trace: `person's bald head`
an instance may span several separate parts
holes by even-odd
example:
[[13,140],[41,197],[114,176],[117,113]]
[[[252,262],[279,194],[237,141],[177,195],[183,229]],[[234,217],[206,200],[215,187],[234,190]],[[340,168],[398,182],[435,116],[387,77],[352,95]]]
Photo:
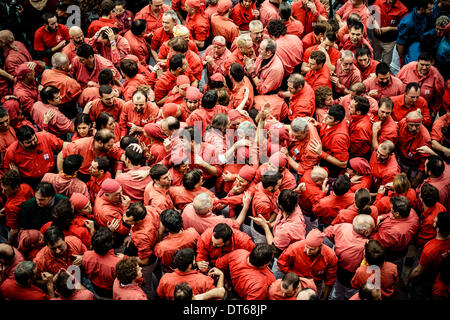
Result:
[[7,265],[11,262],[14,257],[15,252],[14,251],[13,247],[10,245],[5,243],[1,243],[0,246],[0,263],[6,265]]
[[390,155],[395,149],[395,145],[392,141],[388,140],[384,140],[386,141],[381,142],[379,146],[381,149],[386,150]]
[[311,174],[311,178],[316,184],[321,186],[324,180],[328,177],[328,173],[324,168],[317,166],[315,166],[312,170],[310,176]]
[[212,199],[208,193],[201,193],[195,197],[193,202],[193,206],[196,213],[201,215],[204,214],[208,213],[212,208],[213,207],[213,203]]
[[372,232],[375,226],[375,224],[374,220],[370,215],[364,214],[358,214],[353,220],[353,230],[357,233],[366,237],[368,237]]
[[307,288],[300,290],[297,296],[297,300],[318,300],[318,296],[316,292],[313,289]]
[[71,39],[76,46],[78,46],[84,43],[84,36],[83,32],[81,28],[77,26],[72,26],[69,30],[69,35]]
[[0,32],[0,48],[7,46],[8,46],[14,42],[15,40],[13,33],[9,30],[3,30],[1,31]]
[[62,70],[65,71],[69,71],[69,68],[70,62],[66,54],[61,52],[58,52],[54,54],[51,59],[52,66],[56,69]]
[[226,39],[222,36],[218,35],[220,36],[216,36],[213,38],[213,42],[216,42],[221,44],[226,45]]

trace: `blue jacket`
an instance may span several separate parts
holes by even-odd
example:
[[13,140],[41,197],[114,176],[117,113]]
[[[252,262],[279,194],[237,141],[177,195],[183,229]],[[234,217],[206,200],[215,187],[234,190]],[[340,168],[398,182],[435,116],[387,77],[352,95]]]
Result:
[[428,20],[426,16],[420,16],[417,12],[417,8],[414,8],[412,12],[405,16],[399,23],[398,28],[397,44],[402,45],[409,47],[413,43],[420,40],[426,29]]

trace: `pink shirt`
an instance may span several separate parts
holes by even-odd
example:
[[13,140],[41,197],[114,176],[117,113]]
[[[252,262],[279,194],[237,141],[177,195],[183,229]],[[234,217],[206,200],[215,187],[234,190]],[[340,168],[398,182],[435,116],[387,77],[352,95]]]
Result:
[[348,1],[341,7],[340,7],[336,14],[340,16],[344,22],[346,21],[348,16],[352,13],[355,13],[359,15],[363,24],[366,28],[368,20],[370,16],[370,13],[368,9],[365,5],[362,5],[358,7],[353,6],[350,1]]
[[[42,130],[44,129],[53,134],[59,137],[65,134],[73,131],[74,127],[73,122],[68,119],[63,113],[61,113],[57,107],[38,101],[33,106],[31,110],[31,115],[38,128]],[[44,116],[49,110],[54,110],[55,114],[48,124],[44,126]]]
[[231,227],[235,229],[239,229],[239,224],[236,220],[216,215],[211,212],[204,215],[199,215],[196,213],[192,203],[187,205],[184,209],[182,214],[183,226],[184,229],[193,228],[201,235],[205,230],[209,228],[214,227],[219,223],[226,223]]
[[82,289],[84,290],[78,290],[74,292],[71,296],[66,298],[61,296],[49,300],[94,300],[94,294],[90,291],[86,289]]
[[420,89],[420,95],[427,101],[429,105],[433,110],[437,111],[440,107],[442,103],[442,99],[444,92],[444,80],[442,76],[437,68],[432,65],[429,72],[426,76],[420,77],[416,69],[417,65],[416,60],[402,67],[400,71],[398,72],[397,77],[405,84],[412,82],[416,82],[419,83]]
[[280,59],[283,64],[284,68],[284,76],[290,75],[295,67],[302,61],[303,53],[303,44],[299,37],[295,35],[290,34],[286,34],[286,35],[279,37],[276,41],[277,46],[276,50],[276,54]]
[[131,49],[128,40],[120,35],[116,35],[116,47],[112,49],[111,47],[103,44],[98,40],[94,38],[94,37],[90,39],[89,43],[93,48],[99,54],[103,57],[111,61],[116,67],[120,62],[126,55],[131,54]]
[[[436,187],[439,191],[439,198],[440,198],[439,202],[445,206],[446,208],[450,208],[450,183],[449,185],[450,177],[450,166],[446,164],[445,165],[445,169],[443,173],[440,177],[436,178],[432,178],[428,177],[428,178],[424,180],[424,183],[429,183]],[[418,190],[418,194],[419,192],[421,190]]]
[[335,245],[334,250],[338,258],[338,262],[341,267],[347,271],[354,272],[359,267],[361,262],[364,258],[365,243],[369,240],[353,230],[353,225],[350,223],[342,223],[340,224],[334,225],[327,227],[324,232],[329,239],[334,240]]
[[119,281],[118,279],[115,279],[113,287],[113,300],[148,300],[146,295],[145,293],[140,287],[137,283],[134,283],[126,285],[122,285]]
[[405,85],[401,80],[396,77],[391,75],[388,85],[384,87],[379,84],[378,80],[376,74],[363,81],[366,88],[366,92],[377,89],[378,93],[375,99],[379,101],[382,97],[390,97],[400,95],[404,93]]
[[86,88],[89,81],[98,82],[98,75],[103,69],[108,68],[112,70],[114,76],[117,80],[121,80],[121,76],[117,69],[114,66],[112,62],[101,56],[97,54],[94,54],[95,64],[93,69],[90,74],[88,70],[80,61],[77,55],[72,61],[71,73],[72,77],[78,81],[83,89]]
[[53,185],[56,193],[62,194],[69,197],[75,192],[80,193],[84,195],[89,198],[89,191],[85,183],[79,179],[75,177],[76,178],[68,178],[60,174],[50,173],[46,173],[42,178],[41,182],[47,182]]
[[282,214],[278,214],[273,227],[273,232],[274,238],[273,242],[276,247],[281,250],[285,249],[292,243],[305,239],[306,229],[304,217],[301,210],[299,206],[296,206],[295,210],[288,217],[284,218]]
[[225,62],[229,59],[232,54],[232,52],[227,48],[226,48],[224,53],[216,59],[214,56],[213,50],[214,51],[213,45],[210,45],[206,50],[202,57],[202,62],[207,61],[205,60],[206,56],[208,56],[213,57],[214,59],[214,65],[207,64],[205,65],[207,70],[208,77],[210,77],[215,73],[219,73],[225,76],[226,75],[228,74],[229,70],[227,70],[225,66]]
[[130,197],[131,203],[143,201],[144,197],[144,191],[146,187],[151,181],[151,177],[147,176],[144,180],[139,181],[132,178],[132,174],[137,171],[142,170],[149,170],[150,168],[146,166],[144,167],[138,166],[138,167],[131,169],[128,171],[117,176],[116,175],[116,180],[122,187],[123,193],[129,197]]
[[279,13],[278,12],[278,8],[274,5],[268,0],[265,0],[261,5],[259,10],[260,12],[260,20],[265,28],[269,22],[270,21],[276,19],[280,19]]
[[256,60],[256,73],[260,81],[257,86],[257,90],[259,94],[263,95],[271,91],[279,88],[283,79],[284,73],[284,69],[283,64],[280,58],[275,54],[271,59],[271,61],[263,67],[261,68],[262,59],[258,57]]
[[338,88],[334,86],[335,91],[339,93],[344,93],[344,89],[346,89],[350,88],[350,86],[356,82],[360,82],[362,81],[361,74],[358,68],[357,68],[353,63],[351,68],[348,72],[344,73],[342,70],[341,64],[342,60],[340,58],[337,62],[335,72],[339,80],[339,83],[343,86],[342,88]]

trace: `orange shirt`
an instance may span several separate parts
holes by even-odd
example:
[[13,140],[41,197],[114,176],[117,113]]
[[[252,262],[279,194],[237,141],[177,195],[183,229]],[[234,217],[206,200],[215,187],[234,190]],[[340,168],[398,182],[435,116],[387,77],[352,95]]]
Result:
[[[327,52],[329,56],[331,64],[335,66],[338,60],[339,58],[340,60],[341,55],[340,51],[335,48],[336,47],[331,47]],[[303,57],[303,61],[307,63],[309,63],[309,58],[311,54],[312,51],[318,50],[319,44],[316,44],[306,49],[305,50]]]
[[311,169],[320,161],[320,157],[315,153],[308,148],[313,140],[321,141],[316,128],[312,124],[308,124],[309,130],[308,134],[304,140],[296,140],[290,139],[288,150],[290,155],[299,165],[297,173],[300,175],[304,175],[306,171]]
[[138,58],[140,63],[145,66],[146,66],[150,55],[145,38],[142,36],[135,36],[131,31],[127,31],[124,35],[124,38],[128,41],[130,49],[130,53]]
[[239,36],[239,27],[234,23],[232,19],[223,16],[218,14],[213,14],[211,17],[211,31],[214,36],[222,36],[225,38],[226,42],[231,44],[235,38]]
[[44,86],[52,85],[58,88],[60,92],[61,98],[61,104],[70,103],[68,102],[76,101],[81,93],[81,86],[76,80],[69,76],[67,72],[52,68],[54,69],[47,69],[42,73],[41,84]]
[[306,82],[301,90],[297,93],[293,95],[289,98],[289,118],[292,122],[296,117],[312,117],[314,113],[315,109],[315,95],[314,91],[308,83]]
[[118,121],[122,110],[125,103],[122,99],[118,98],[114,98],[113,101],[113,105],[111,106],[105,106],[100,98],[93,100],[89,113],[89,115],[92,121],[95,122],[98,116],[101,112],[107,112],[111,114],[116,121]]
[[255,19],[254,13],[253,15],[253,10],[256,10],[256,6],[253,2],[248,8],[244,8],[240,2],[233,7],[233,8],[230,16],[234,22],[239,28],[240,30],[244,31],[248,31],[249,29],[249,22]]
[[116,204],[111,203],[110,201],[106,199],[104,195],[101,195],[96,198],[94,206],[94,220],[98,226],[103,227],[107,227],[107,224],[112,222],[115,218],[119,220],[119,228],[115,231],[119,234],[124,235],[128,234],[129,229],[122,224],[122,217],[126,210],[122,203]]
[[144,191],[144,204],[150,207],[159,214],[163,211],[167,209],[172,209],[174,205],[171,198],[168,190],[160,188],[155,186],[153,182],[149,182]]
[[159,112],[159,108],[152,102],[148,101],[146,106],[142,112],[138,113],[135,108],[132,101],[127,101],[123,106],[122,111],[119,118],[119,123],[121,135],[122,136],[126,135],[131,127],[130,123],[143,128],[147,123],[153,123],[156,119]]

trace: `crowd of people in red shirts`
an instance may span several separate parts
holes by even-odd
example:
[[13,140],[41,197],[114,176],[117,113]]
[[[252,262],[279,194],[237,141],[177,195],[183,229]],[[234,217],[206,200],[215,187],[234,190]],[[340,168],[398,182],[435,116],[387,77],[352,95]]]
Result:
[[65,1],[52,11],[53,2],[34,1],[33,8],[42,11],[42,25],[31,33],[32,43],[18,41],[13,28],[0,31],[0,186],[0,299],[9,300],[302,300],[444,300],[449,298],[450,205],[450,81],[448,77],[448,43],[450,36],[450,4],[448,0],[404,2],[398,0],[348,1],[310,0],[287,1],[275,0],[173,0],[169,6],[161,0],[152,0],[131,12],[125,0],[102,0],[97,18],[80,26],[66,24],[64,8],[78,1]]

